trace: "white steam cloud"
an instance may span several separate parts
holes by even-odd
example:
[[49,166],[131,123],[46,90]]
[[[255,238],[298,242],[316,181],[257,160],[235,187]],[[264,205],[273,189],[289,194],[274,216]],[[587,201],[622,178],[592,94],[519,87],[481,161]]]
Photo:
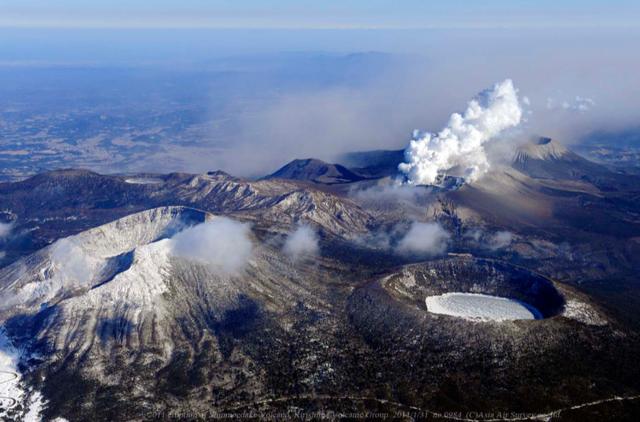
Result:
[[493,88],[482,92],[469,102],[466,110],[463,114],[455,113],[451,115],[448,125],[437,134],[414,132],[414,137],[405,151],[405,163],[400,164],[399,169],[407,176],[409,184],[433,184],[441,173],[452,170],[472,182],[488,171],[490,166],[484,150],[483,144],[507,129],[517,126],[522,120],[522,109],[518,101],[517,92],[511,80],[508,79],[495,84]]
[[491,235],[488,239],[488,247],[493,250],[503,249],[511,244],[513,240],[513,234],[508,231],[499,231]]
[[[10,234],[13,227],[13,223],[6,223],[0,222],[0,246],[2,246],[3,241],[7,238],[8,238]],[[7,253],[1,250],[0,251],[0,260],[4,259]]]
[[92,281],[102,261],[99,259],[86,253],[84,249],[80,246],[71,238],[65,238],[57,241],[52,245],[51,252],[51,259],[56,269],[56,274],[62,281],[80,284],[85,284]]
[[0,240],[2,240],[7,237],[8,237],[13,227],[13,223],[6,223],[0,222]]
[[467,239],[475,243],[479,247],[486,248],[495,251],[506,248],[511,245],[516,237],[512,232],[504,230],[492,233],[488,233],[480,229],[471,229],[466,232],[464,236]]
[[398,244],[397,250],[401,253],[406,254],[435,255],[441,254],[445,252],[447,248],[447,244],[450,237],[449,233],[438,223],[424,223],[414,222],[407,233]]
[[252,250],[252,243],[249,236],[250,230],[248,225],[223,217],[218,217],[212,220],[186,229],[175,235],[171,240],[172,255],[196,261],[227,273],[239,271],[249,260]]
[[283,247],[283,252],[293,259],[298,259],[305,256],[311,256],[319,254],[319,240],[316,232],[308,226],[300,226],[288,236]]

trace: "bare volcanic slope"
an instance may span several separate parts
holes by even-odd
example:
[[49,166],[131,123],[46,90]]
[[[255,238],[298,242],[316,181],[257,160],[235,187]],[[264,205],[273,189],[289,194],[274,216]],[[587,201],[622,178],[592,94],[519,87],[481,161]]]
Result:
[[340,163],[348,167],[353,171],[360,175],[370,178],[392,177],[398,175],[398,165],[404,161],[404,150],[375,150],[373,151],[365,151],[348,153],[343,155],[340,159]]
[[494,166],[491,171],[475,183],[465,185],[457,191],[447,193],[447,197],[480,215],[488,221],[504,227],[540,229],[552,229],[563,236],[567,228],[617,237],[632,237],[640,234],[640,226],[634,216],[640,209],[637,192],[640,180],[613,172],[605,167],[587,160],[574,153],[555,140],[543,138],[536,141],[528,143],[518,149],[510,166]]
[[616,173],[604,166],[590,161],[570,150],[556,140],[544,137],[526,143],[519,147],[515,153],[512,166],[516,169],[529,176],[538,179],[565,180],[575,180],[590,183],[604,191],[614,191],[638,188],[631,179],[635,179],[636,184],[640,179],[634,177]]

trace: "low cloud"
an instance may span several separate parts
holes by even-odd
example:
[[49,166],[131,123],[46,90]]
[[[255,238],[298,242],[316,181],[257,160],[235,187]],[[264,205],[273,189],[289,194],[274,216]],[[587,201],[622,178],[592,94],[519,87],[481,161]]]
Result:
[[52,246],[51,251],[51,259],[53,264],[56,269],[56,275],[65,280],[81,284],[89,283],[93,279],[96,269],[99,264],[99,260],[89,255],[71,238],[65,238],[55,242]]
[[390,233],[383,231],[373,231],[361,236],[356,238],[356,243],[360,246],[373,249],[388,250],[392,248],[393,237]]
[[512,243],[513,239],[513,234],[508,231],[498,231],[488,237],[487,241],[487,245],[489,249],[495,250],[502,249],[508,247]]
[[433,191],[432,187],[425,187],[421,190],[415,189],[402,183],[399,178],[391,183],[386,185],[378,185],[363,189],[352,190],[349,195],[354,199],[361,202],[385,202],[418,203],[431,198],[430,196]]
[[430,205],[435,199],[432,188],[424,186],[416,187],[401,183],[399,177],[398,180],[386,185],[378,185],[363,189],[354,189],[349,192],[349,196],[357,203],[362,206],[369,209],[390,210],[396,210],[404,215],[407,219],[416,220],[420,219],[424,214],[424,209]]
[[13,228],[13,223],[6,223],[0,222],[0,240],[7,238],[10,234]]
[[311,228],[307,226],[300,226],[288,236],[283,247],[283,252],[293,259],[298,259],[307,256],[316,256],[319,252],[319,241],[317,233]]
[[578,112],[583,113],[589,111],[594,107],[595,107],[596,103],[593,99],[586,97],[577,96],[572,100],[557,100],[551,97],[547,98],[546,106],[548,110],[562,110]]
[[478,228],[465,231],[464,237],[475,244],[477,247],[489,249],[494,251],[506,248],[514,241],[514,233],[507,231],[499,231],[492,233],[486,232]]
[[450,235],[439,223],[426,223],[414,222],[409,230],[406,234],[400,241],[397,246],[397,252],[404,254],[433,255],[443,254],[446,250]]
[[[3,246],[4,242],[9,236],[10,235],[13,228],[13,223],[6,223],[0,222],[0,246]],[[0,260],[4,259],[6,255],[5,251],[0,250]]]
[[250,229],[248,224],[242,223],[223,217],[218,217],[210,221],[185,229],[173,237],[171,243],[172,255],[206,264],[227,273],[239,271],[248,261],[252,252],[252,243],[249,235]]

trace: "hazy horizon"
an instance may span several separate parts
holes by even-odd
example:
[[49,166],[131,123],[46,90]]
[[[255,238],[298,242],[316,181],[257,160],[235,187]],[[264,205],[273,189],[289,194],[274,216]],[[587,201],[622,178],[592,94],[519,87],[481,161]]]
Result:
[[465,0],[454,2],[426,2],[418,0],[403,0],[391,2],[384,0],[352,0],[344,1],[330,0],[321,2],[282,0],[265,5],[257,0],[246,0],[242,2],[230,2],[226,0],[184,0],[178,3],[172,0],[158,0],[151,3],[141,0],[97,0],[89,3],[78,0],[62,0],[53,5],[45,0],[4,0],[0,15],[0,26],[20,27],[147,28],[322,28],[405,28],[452,27],[460,28],[481,27],[566,27],[587,26],[594,27],[611,26],[618,27],[639,25],[640,7],[636,2],[628,0],[614,0],[604,3],[597,0],[571,0],[560,2],[548,0],[529,1],[495,0],[484,2]]
[[[638,28],[616,28],[350,29],[210,29],[0,28],[1,119],[10,120],[17,110],[41,121],[44,113],[51,122],[41,126],[34,142],[43,149],[40,169],[83,166],[101,172],[172,171],[200,172],[220,169],[239,176],[260,176],[271,172],[292,159],[312,157],[331,161],[348,151],[404,148],[415,129],[437,132],[445,126],[451,113],[463,110],[471,96],[503,79],[512,78],[520,96],[530,101],[517,135],[521,140],[533,135],[552,136],[571,146],[595,133],[637,131],[640,85],[634,75],[640,68],[640,61],[631,53],[640,40]],[[4,167],[23,165],[24,137],[4,123]],[[80,126],[89,130],[66,131],[63,121],[70,119],[90,120],[94,118],[120,120],[123,130],[92,128],[93,122]],[[155,140],[121,137],[133,129],[143,137],[156,136]],[[157,124],[168,114],[172,116],[171,127]],[[114,160],[107,165],[101,157],[108,156]]]

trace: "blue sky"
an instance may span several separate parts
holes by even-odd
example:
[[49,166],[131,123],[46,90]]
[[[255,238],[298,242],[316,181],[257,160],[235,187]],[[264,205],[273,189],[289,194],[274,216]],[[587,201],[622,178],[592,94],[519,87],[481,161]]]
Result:
[[0,0],[0,27],[133,27],[290,28],[386,28],[481,27],[593,27],[638,26],[640,21],[640,2],[628,0],[453,0],[441,1],[419,0],[277,0],[271,1],[253,0],[12,0]]

